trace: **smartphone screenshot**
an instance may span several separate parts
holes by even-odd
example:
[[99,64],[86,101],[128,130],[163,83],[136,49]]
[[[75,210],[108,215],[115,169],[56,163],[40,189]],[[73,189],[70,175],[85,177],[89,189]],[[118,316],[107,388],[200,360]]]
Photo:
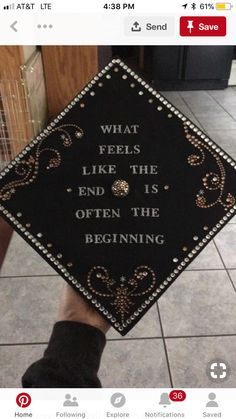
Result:
[[5,419],[22,418],[128,418],[132,419],[157,418],[233,418],[236,405],[236,86],[236,2],[168,1],[139,0],[107,2],[103,0],[36,2],[29,3],[0,1],[0,372],[0,416]]

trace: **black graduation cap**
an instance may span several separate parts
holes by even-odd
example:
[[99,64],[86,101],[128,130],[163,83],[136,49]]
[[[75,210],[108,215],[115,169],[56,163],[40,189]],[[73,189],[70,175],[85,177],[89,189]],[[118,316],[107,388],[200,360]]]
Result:
[[236,208],[236,162],[152,87],[119,59],[113,59],[41,133],[0,173],[0,213],[14,228],[62,277],[94,306],[121,334],[125,335],[224,225],[234,216]]

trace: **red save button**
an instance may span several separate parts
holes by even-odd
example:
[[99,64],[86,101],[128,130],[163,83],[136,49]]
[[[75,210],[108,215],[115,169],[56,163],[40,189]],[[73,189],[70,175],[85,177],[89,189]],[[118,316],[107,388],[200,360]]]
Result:
[[180,18],[180,35],[183,36],[226,36],[226,17],[210,16],[209,17],[205,16],[185,16]]

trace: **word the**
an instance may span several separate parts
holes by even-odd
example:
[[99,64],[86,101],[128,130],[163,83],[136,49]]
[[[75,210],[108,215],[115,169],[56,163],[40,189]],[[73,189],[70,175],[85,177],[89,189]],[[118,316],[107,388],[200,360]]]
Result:
[[159,208],[148,208],[140,207],[142,208],[136,207],[132,208],[131,207],[132,215],[135,217],[150,217],[154,218],[154,217],[158,218],[160,216],[159,212]]
[[137,174],[140,175],[144,174],[147,175],[151,175],[158,174],[158,166],[156,165],[130,165],[130,168],[132,172],[132,174],[137,175]]

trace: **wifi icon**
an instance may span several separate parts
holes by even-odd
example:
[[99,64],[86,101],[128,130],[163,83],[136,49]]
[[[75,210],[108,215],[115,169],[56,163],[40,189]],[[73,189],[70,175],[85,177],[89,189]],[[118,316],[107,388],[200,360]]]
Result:
[[14,8],[14,3],[12,3],[12,4],[4,6],[3,9],[6,10],[13,10]]

